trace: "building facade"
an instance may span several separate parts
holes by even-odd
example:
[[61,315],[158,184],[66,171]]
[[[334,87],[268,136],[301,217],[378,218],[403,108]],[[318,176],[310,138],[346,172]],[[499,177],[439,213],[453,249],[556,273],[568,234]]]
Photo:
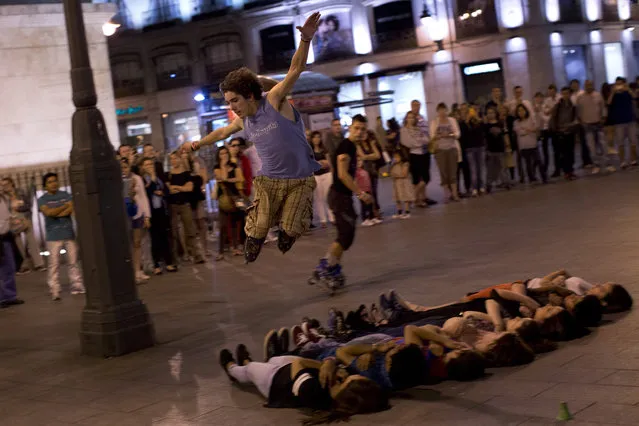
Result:
[[639,43],[635,38],[634,25],[639,19],[639,7],[631,0],[313,0],[295,2],[251,1],[232,1],[214,3],[160,2],[164,7],[144,14],[138,10],[132,13],[125,1],[119,4],[123,20],[132,30],[111,36],[109,43],[121,141],[150,141],[160,149],[171,150],[183,140],[198,139],[202,134],[226,123],[229,117],[216,88],[227,71],[245,65],[263,74],[276,76],[284,73],[300,40],[296,29],[313,11],[320,11],[324,18],[311,48],[309,70],[334,78],[339,84],[336,106],[346,125],[353,114],[363,112],[370,117],[395,118],[401,122],[413,99],[421,100],[424,114],[431,117],[438,102],[453,103],[488,99],[491,87],[502,87],[509,96],[514,85],[521,85],[529,98],[552,83],[562,86],[573,80],[593,79],[598,86],[621,76],[634,78],[639,72]]

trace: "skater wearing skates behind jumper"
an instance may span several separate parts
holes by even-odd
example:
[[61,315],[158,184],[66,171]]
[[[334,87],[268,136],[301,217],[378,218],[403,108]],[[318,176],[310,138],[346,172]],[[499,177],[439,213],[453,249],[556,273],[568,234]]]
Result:
[[287,76],[264,95],[258,76],[245,67],[234,71],[226,76],[220,87],[226,101],[237,117],[232,123],[225,127],[217,129],[199,141],[183,145],[183,150],[195,150],[222,140],[243,129],[247,140],[253,142],[261,161],[261,169],[254,181],[255,194],[253,203],[247,211],[246,226],[245,261],[249,262],[256,261],[269,230],[279,224],[278,248],[284,253],[290,250],[296,239],[309,228],[312,209],[312,196],[316,185],[314,174],[321,166],[314,158],[312,149],[306,140],[303,122],[300,115],[286,99],[305,67],[310,45],[319,25],[320,13],[313,13],[302,26],[297,28],[301,34],[301,41],[298,49],[293,57]]
[[360,114],[353,116],[349,137],[341,142],[333,155],[332,164],[336,165],[333,171],[333,183],[328,195],[329,206],[334,213],[337,232],[337,238],[331,245],[325,258],[321,259],[308,283],[313,284],[321,283],[325,285],[332,291],[344,286],[344,277],[341,271],[341,260],[343,253],[349,249],[353,242],[355,234],[357,216],[353,204],[353,192],[362,203],[371,204],[373,200],[372,196],[359,188],[354,178],[357,164],[357,152],[356,143],[366,137],[367,131],[367,119]]

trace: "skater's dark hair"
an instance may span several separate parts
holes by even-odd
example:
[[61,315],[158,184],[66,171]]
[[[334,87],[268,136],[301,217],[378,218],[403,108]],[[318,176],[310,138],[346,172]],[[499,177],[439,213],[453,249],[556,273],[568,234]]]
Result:
[[483,356],[474,350],[464,350],[459,353],[459,355],[447,361],[446,366],[448,379],[459,381],[470,381],[482,377],[485,373],[485,368],[486,362]]
[[42,179],[42,184],[43,188],[45,188],[48,180],[52,177],[58,178],[58,174],[57,173],[49,172],[44,175]]
[[262,88],[257,75],[246,67],[242,67],[229,73],[220,85],[220,90],[222,93],[231,92],[237,93],[247,99],[253,97],[254,100],[260,100],[262,97]]
[[360,114],[356,114],[356,115],[352,117],[352,122],[357,122],[365,124],[369,123],[368,122],[367,118],[364,115]]
[[318,411],[311,414],[305,419],[302,420],[302,424],[306,426],[350,421],[350,417],[357,414],[364,414],[384,411],[390,408],[388,394],[377,384],[369,379],[360,378],[360,379],[351,380],[348,385],[337,394],[333,402],[333,406],[330,412],[326,412]]
[[417,345],[411,344],[402,348],[391,356],[391,364],[388,370],[389,379],[393,386],[393,389],[397,390],[408,389],[423,384],[428,374],[428,367],[422,349]]

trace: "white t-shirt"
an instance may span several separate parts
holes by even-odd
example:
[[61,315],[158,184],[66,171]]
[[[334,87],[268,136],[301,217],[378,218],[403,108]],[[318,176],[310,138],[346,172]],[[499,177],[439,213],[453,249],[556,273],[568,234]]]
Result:
[[536,289],[541,287],[542,278],[534,278],[530,280],[529,280],[527,284],[527,288],[530,289]]
[[595,286],[581,278],[577,277],[572,277],[565,280],[565,285],[567,289],[573,292],[578,295],[582,296],[586,294],[588,290],[589,290]]

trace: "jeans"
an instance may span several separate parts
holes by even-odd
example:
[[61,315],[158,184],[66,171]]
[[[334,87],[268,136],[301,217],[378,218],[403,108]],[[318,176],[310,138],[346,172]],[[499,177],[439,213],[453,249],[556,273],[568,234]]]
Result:
[[16,275],[16,267],[14,255],[11,242],[2,240],[1,242],[2,246],[2,251],[0,259],[0,302],[14,301],[17,295],[15,273]]
[[229,375],[234,378],[240,383],[245,384],[251,383],[255,385],[258,390],[264,397],[268,399],[273,379],[279,369],[293,362],[298,357],[290,356],[271,357],[268,362],[264,363],[260,362],[251,362],[244,366],[234,365],[228,369]]
[[505,153],[497,153],[488,152],[486,155],[487,181],[488,187],[499,180],[504,184],[511,184],[511,177],[505,163]]
[[[549,145],[553,140],[552,133],[550,130],[543,130],[541,134],[542,149],[543,159],[543,163],[542,167],[543,175],[547,176],[550,162],[550,158]],[[553,155],[555,163],[555,170],[559,170],[558,161],[558,157],[553,143]]]
[[583,124],[583,132],[585,140],[595,164],[599,167],[606,167],[611,165],[607,147],[602,142],[602,138],[600,137],[601,127],[599,123],[592,124]]
[[[26,231],[20,234],[15,236],[15,242],[25,262],[32,268],[37,268],[44,267],[44,262],[40,253],[40,249],[35,238],[32,222],[29,219],[29,225]],[[25,238],[23,242],[23,234]]]
[[49,253],[48,281],[48,285],[52,294],[57,295],[60,291],[59,272],[60,262],[61,250],[65,248],[67,254],[68,272],[72,290],[76,290],[80,291],[84,290],[83,281],[79,265],[78,254],[78,248],[77,243],[73,240],[63,240],[59,241],[47,241],[47,249]]
[[466,159],[468,164],[471,183],[469,190],[479,190],[485,187],[485,179],[484,177],[486,172],[485,161],[485,147],[478,147],[476,148],[468,148],[466,151]]
[[463,174],[465,192],[469,193],[473,189],[470,168],[468,160],[468,154],[467,149],[462,149],[462,162],[458,163],[457,174],[457,181],[459,186],[460,178],[460,174]]
[[559,133],[556,136],[559,156],[559,160],[561,165],[561,168],[565,174],[572,174],[574,170],[575,139],[575,134]]
[[[540,164],[540,158],[538,148],[530,148],[528,149],[521,149],[520,154],[522,158],[522,163],[525,163],[529,182],[531,183],[536,180],[536,172],[538,168],[539,170],[543,181],[547,181]],[[523,170],[522,172],[522,178],[523,176]]]
[[[637,131],[636,124],[635,121],[628,123],[614,125],[615,133],[615,142],[618,148],[620,161],[623,165],[623,163],[633,162],[637,160]],[[626,160],[626,138],[630,146],[630,158]]]

